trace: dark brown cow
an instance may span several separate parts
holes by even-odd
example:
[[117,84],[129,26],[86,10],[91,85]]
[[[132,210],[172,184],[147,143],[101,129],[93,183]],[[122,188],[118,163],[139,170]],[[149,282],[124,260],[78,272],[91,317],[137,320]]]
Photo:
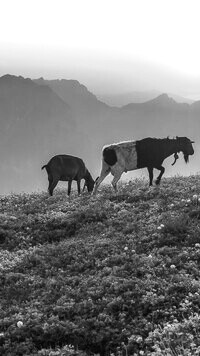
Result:
[[92,192],[94,185],[94,181],[91,175],[85,166],[83,160],[77,157],[72,156],[68,155],[57,155],[53,157],[48,163],[41,168],[44,169],[45,167],[48,175],[49,185],[48,190],[50,195],[53,196],[53,191],[59,181],[68,181],[68,195],[70,195],[71,189],[71,185],[73,180],[77,181],[78,195],[81,192],[80,185],[81,180],[84,179],[86,185],[89,192]]

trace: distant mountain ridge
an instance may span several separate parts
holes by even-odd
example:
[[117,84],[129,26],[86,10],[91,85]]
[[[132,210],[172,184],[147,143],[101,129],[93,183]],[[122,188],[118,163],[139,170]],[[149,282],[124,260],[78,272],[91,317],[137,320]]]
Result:
[[186,109],[190,109],[188,108],[194,104],[194,103],[189,104],[187,103],[178,103],[172,98],[167,95],[169,94],[164,93],[162,94],[161,94],[155,98],[148,101],[146,101],[142,103],[130,103],[126,105],[121,107],[122,110],[133,110],[136,108],[148,108],[146,109],[155,108],[159,109],[157,108],[167,109],[172,108],[175,110],[179,110],[183,108]]
[[48,86],[39,86],[30,79],[25,79],[22,77],[18,77],[7,75],[0,78],[0,101],[1,105],[0,108],[1,112],[0,113],[2,117],[4,116],[9,118],[18,115],[18,118],[23,119],[27,118],[28,119],[32,117],[32,115],[34,119],[40,119],[46,112],[48,107],[48,112],[49,118],[57,116],[59,117],[66,114],[68,111],[68,120],[72,120],[69,117],[69,108],[68,104],[64,101]]
[[58,80],[46,80],[42,78],[38,78],[40,79],[35,79],[34,82],[40,85],[48,86],[58,95],[66,102],[69,102],[71,107],[76,111],[79,107],[80,104],[82,109],[84,108],[87,109],[89,104],[91,110],[92,107],[95,111],[99,107],[104,107],[106,108],[110,106],[97,99],[97,97],[87,89],[87,87],[80,83],[76,80],[68,80],[64,79]]
[[[55,154],[66,153],[78,156],[84,159],[94,178],[99,174],[101,163],[101,151],[104,144],[132,139],[137,140],[148,136],[157,137],[187,136],[195,140],[197,149],[200,145],[199,133],[200,129],[200,101],[193,103],[177,103],[175,99],[171,98],[165,93],[143,103],[130,103],[119,108],[110,106],[101,101],[83,85],[75,80],[52,80],[23,78],[22,76],[15,76],[7,74],[0,78],[0,153],[1,165],[0,192],[42,189],[46,189],[47,183],[47,178],[40,168],[51,157]],[[168,174],[182,173],[186,174],[188,170],[197,171],[199,166],[198,154],[191,165],[185,166],[178,163],[172,168],[168,167]]]
[[[115,106],[120,107],[125,106],[132,103],[143,103],[151,100],[154,99],[162,94],[161,92],[154,90],[150,91],[142,91],[144,92],[137,91],[118,94],[100,94],[96,96],[102,101],[106,103],[111,106]],[[190,99],[171,93],[167,93],[167,95],[173,99],[178,103],[183,103],[192,104],[195,100]]]
[[88,135],[88,126],[92,130],[99,130],[99,127],[106,116],[111,109],[108,105],[98,100],[96,96],[88,90],[85,86],[81,84],[76,80],[68,80],[64,79],[58,80],[44,80],[42,77],[33,81],[41,86],[48,86],[64,101],[69,105],[73,113],[75,122],[81,131]]
[[48,86],[40,86],[35,83],[29,78],[25,79],[19,75],[19,77],[8,75],[6,75],[0,78],[0,112],[1,126],[0,135],[8,134],[6,130],[10,131],[11,127],[17,125],[24,125],[24,127],[32,129],[32,135],[34,130],[38,131],[38,127],[48,125],[49,130],[54,128],[56,118],[57,125],[60,124],[67,123],[70,128],[75,128],[75,123],[72,116],[69,105],[64,101]]

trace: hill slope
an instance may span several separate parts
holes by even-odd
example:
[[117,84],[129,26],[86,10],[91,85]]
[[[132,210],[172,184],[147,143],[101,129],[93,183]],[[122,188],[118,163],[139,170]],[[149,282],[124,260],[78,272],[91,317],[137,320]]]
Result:
[[34,355],[67,355],[76,353],[73,348],[103,355],[126,351],[128,355],[152,355],[156,356],[180,354],[185,355],[198,353],[200,346],[199,333],[200,323],[198,315],[200,311],[200,243],[199,224],[200,210],[199,200],[200,192],[200,180],[198,175],[186,178],[180,177],[163,180],[162,187],[149,189],[146,181],[138,180],[120,185],[119,195],[114,195],[109,186],[104,186],[95,199],[86,194],[78,198],[74,192],[72,200],[67,200],[65,192],[57,190],[55,196],[49,198],[46,193],[27,195],[9,195],[1,198],[0,250],[0,295],[1,299],[0,346],[0,353],[4,355]]

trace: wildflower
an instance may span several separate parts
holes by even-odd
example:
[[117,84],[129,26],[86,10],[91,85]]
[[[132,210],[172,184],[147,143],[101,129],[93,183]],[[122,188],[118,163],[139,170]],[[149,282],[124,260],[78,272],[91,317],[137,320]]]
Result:
[[170,203],[170,207],[174,207],[174,206],[173,202],[171,205]]
[[48,329],[48,323],[46,321],[43,326],[43,329],[46,330]]
[[151,258],[152,258],[152,255],[150,253],[148,257]]
[[190,304],[189,300],[187,299],[185,299],[185,304]]
[[128,249],[127,245],[125,248],[124,246],[124,250],[127,251]]
[[191,199],[187,199],[187,203],[190,203],[191,201]]
[[18,321],[17,323],[17,327],[20,328],[23,326],[23,322],[22,321]]
[[160,224],[157,228],[158,230],[162,230],[164,228],[164,224]]
[[170,266],[171,269],[175,269],[177,267],[173,264],[171,265]]
[[1,332],[0,335],[0,337],[4,337],[4,332]]
[[140,350],[139,354],[142,355],[144,355],[144,351]]
[[195,245],[195,247],[198,247],[199,249],[200,245],[199,242],[198,244],[197,242]]
[[143,340],[144,339],[140,336],[138,336],[136,340],[137,343],[141,343]]
[[17,220],[17,217],[13,216],[10,216],[10,219],[13,220]]
[[133,248],[132,251],[132,253],[135,253],[136,252]]

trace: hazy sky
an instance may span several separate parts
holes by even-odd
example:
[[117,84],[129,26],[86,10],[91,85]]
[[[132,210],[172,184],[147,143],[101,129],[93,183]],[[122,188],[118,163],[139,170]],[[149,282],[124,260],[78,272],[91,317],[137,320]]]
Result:
[[34,0],[0,0],[1,17],[0,26],[0,76],[8,73],[32,78],[43,77],[47,79],[57,78],[76,79],[86,85],[94,92],[128,92],[134,90],[157,90],[168,91],[187,96],[200,98],[200,22],[199,18],[200,10],[200,0],[194,0]]

